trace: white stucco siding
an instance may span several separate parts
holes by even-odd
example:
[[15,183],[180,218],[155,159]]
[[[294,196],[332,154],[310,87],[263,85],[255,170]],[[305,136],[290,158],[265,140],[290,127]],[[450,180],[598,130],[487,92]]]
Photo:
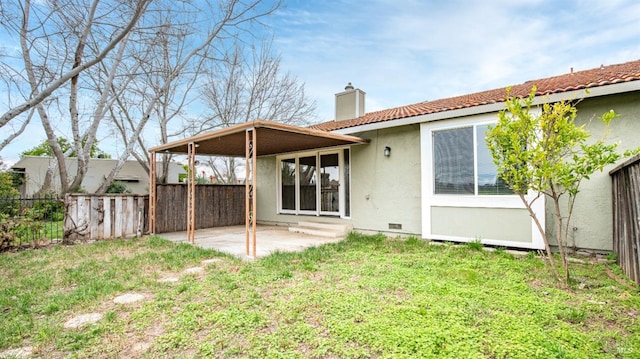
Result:
[[[48,167],[56,162],[51,157],[23,156],[19,162],[13,168],[22,168],[25,172],[25,195],[31,196],[41,188],[45,178]],[[138,194],[144,194],[148,193],[149,187],[149,175],[139,163],[133,159],[125,162],[119,173],[115,176],[115,180],[122,180],[132,192]],[[104,159],[92,158],[89,162],[88,169],[81,186],[83,190],[89,193],[95,192],[103,182],[105,178],[115,166],[118,160],[113,159]],[[168,183],[178,183],[178,175],[185,172],[180,164],[171,162],[169,166]],[[75,175],[77,168],[77,159],[73,158],[68,158],[65,162],[67,171],[71,176]],[[56,167],[53,173],[52,184],[55,191],[59,191],[61,185],[58,171]],[[158,165],[158,170],[161,171],[161,165]]]

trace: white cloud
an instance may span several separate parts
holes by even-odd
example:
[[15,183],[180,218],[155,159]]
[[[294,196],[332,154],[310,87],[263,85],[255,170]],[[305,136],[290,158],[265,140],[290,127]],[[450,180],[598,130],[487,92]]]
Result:
[[282,23],[291,27],[275,28],[276,43],[283,55],[283,65],[305,81],[310,96],[317,96],[321,119],[330,119],[333,115],[333,94],[340,91],[348,80],[367,92],[367,111],[512,85],[533,79],[565,73],[572,67],[578,70],[640,58],[640,4],[633,0],[603,1],[572,1],[560,2],[548,0],[523,1],[416,1],[379,0],[366,3],[336,2],[304,3],[304,7],[294,4],[285,11]]
[[[428,100],[432,100],[521,83],[525,81],[569,72],[571,66],[577,71],[598,66],[640,59],[640,3],[636,0],[495,0],[483,1],[471,0],[431,1],[417,0],[372,0],[367,2],[343,0],[311,1],[289,0],[286,7],[264,21],[268,22],[273,33],[275,50],[282,53],[282,67],[305,82],[306,93],[317,101],[320,120],[331,120],[334,115],[334,94],[342,91],[349,81],[367,93],[367,112]],[[26,145],[28,138],[17,141],[13,154],[37,144]],[[151,143],[156,133],[150,130],[147,139]]]

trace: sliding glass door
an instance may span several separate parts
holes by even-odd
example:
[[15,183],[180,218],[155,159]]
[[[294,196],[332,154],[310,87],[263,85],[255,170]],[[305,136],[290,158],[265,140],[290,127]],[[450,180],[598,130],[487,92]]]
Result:
[[321,214],[339,214],[340,208],[340,176],[339,153],[320,154],[321,194]]
[[348,184],[349,168],[349,149],[308,153],[278,157],[278,164],[280,171],[278,178],[279,186],[278,200],[280,213],[341,216],[349,216],[350,208],[348,204],[349,192]]

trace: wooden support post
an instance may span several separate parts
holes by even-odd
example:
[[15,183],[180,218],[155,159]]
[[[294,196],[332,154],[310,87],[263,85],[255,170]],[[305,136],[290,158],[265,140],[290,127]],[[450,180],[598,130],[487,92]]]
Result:
[[253,151],[252,146],[251,139],[250,130],[247,130],[246,132],[245,151],[246,149],[245,162],[245,252],[248,257],[250,253],[249,241],[251,218],[250,198],[251,194],[250,181],[249,183],[250,174],[251,152]]
[[256,237],[257,215],[257,175],[256,171],[257,159],[257,132],[255,129],[252,131],[252,163],[251,168],[252,174],[251,179],[252,177],[252,235],[253,253],[253,257],[256,258]]
[[195,143],[191,142],[188,145],[188,164],[187,179],[188,183],[187,194],[187,241],[193,244],[195,243],[195,175],[196,171],[195,166],[196,147]]
[[149,234],[155,234],[156,228],[156,203],[157,205],[156,196],[156,153],[151,151],[150,156],[150,167],[149,190]]
[[255,128],[246,130],[246,146],[245,169],[245,206],[246,210],[245,219],[245,245],[246,255],[250,256],[250,233],[251,235],[251,257],[256,258],[256,207],[257,202],[256,189],[256,175],[255,171],[256,165],[256,148],[257,133]]

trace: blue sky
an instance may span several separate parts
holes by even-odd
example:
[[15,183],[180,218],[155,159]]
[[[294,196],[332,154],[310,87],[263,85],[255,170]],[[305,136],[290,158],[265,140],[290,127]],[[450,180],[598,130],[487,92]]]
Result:
[[[304,82],[307,94],[317,102],[319,121],[332,120],[334,115],[334,94],[342,91],[349,81],[367,93],[366,112],[374,111],[428,100],[432,100],[517,84],[534,79],[568,73],[573,66],[575,71],[640,59],[640,0],[449,0],[445,1],[387,0],[354,1],[340,0],[285,0],[285,7],[263,21],[270,27],[265,36],[274,36],[274,48],[282,57],[282,69],[290,72]],[[2,151],[1,156],[10,163],[18,159],[20,152],[43,141],[45,137],[41,129],[36,128]],[[101,142],[101,147],[110,147]]]
[[317,100],[320,120],[332,120],[334,113],[334,94],[343,90],[348,81],[367,93],[366,112],[517,84],[534,79],[568,73],[571,67],[576,71],[640,59],[640,0],[579,1],[553,0],[458,0],[438,1],[392,0],[352,1],[343,0],[321,1],[288,0],[285,8],[268,20],[274,32],[275,47],[282,55],[283,66],[304,82],[308,94]]

